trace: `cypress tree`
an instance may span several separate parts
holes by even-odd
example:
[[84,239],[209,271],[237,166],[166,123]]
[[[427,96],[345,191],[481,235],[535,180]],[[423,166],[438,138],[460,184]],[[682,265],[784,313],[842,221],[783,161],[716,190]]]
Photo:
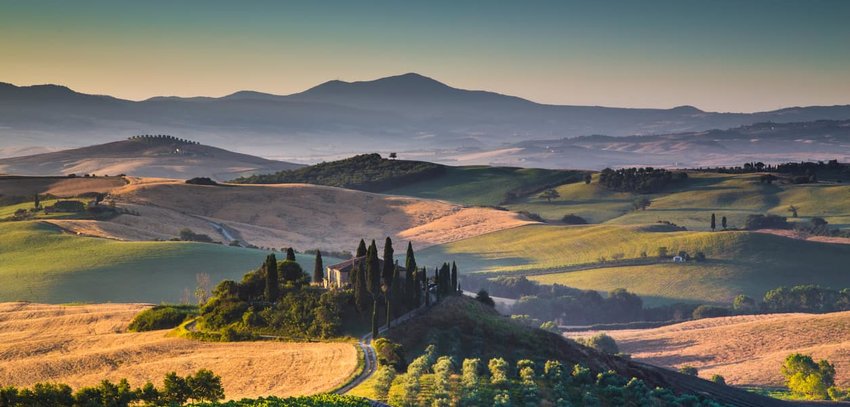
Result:
[[380,293],[381,278],[380,265],[377,254],[377,249],[374,240],[373,240],[367,251],[366,260],[366,287],[370,294],[377,299],[377,298]]
[[34,199],[34,208],[36,209],[40,209],[40,198],[38,194],[35,194]]
[[364,240],[362,239],[361,239],[357,248],[355,256],[357,258],[365,256],[367,253],[367,248]]
[[415,270],[412,275],[412,285],[409,286],[408,294],[412,299],[410,302],[410,308],[414,309],[418,308],[421,304],[422,298],[422,291],[420,282],[421,280],[420,274],[421,274],[419,270]]
[[424,267],[421,271],[423,284],[423,291],[425,298],[425,303],[426,307],[430,307],[430,301],[429,286],[427,276],[427,271]]
[[714,213],[711,214],[710,226],[713,232],[716,228],[716,218]]
[[724,230],[728,229],[727,228],[727,220],[726,216],[723,216],[721,220],[721,225]]
[[365,272],[362,268],[362,262],[355,262],[350,277],[353,288],[356,308],[359,312],[363,312],[365,309],[365,302],[368,294],[366,284]]
[[[387,326],[390,327],[390,321],[395,315],[399,314],[399,309],[401,309],[403,294],[403,286],[401,282],[399,267],[395,267],[392,287],[388,292],[388,297],[387,302],[388,306],[387,315]],[[390,308],[392,308],[392,312],[390,312]]]
[[265,297],[267,302],[275,302],[279,295],[279,284],[276,258],[274,254],[269,254],[264,265],[266,277],[265,286]]
[[377,339],[378,335],[377,310],[378,302],[376,297],[373,301],[372,320],[372,339],[373,341]]
[[394,257],[394,251],[391,238],[387,237],[385,241],[384,251],[383,256],[383,266],[382,273],[383,281],[384,285],[388,288],[392,286],[392,282],[394,275],[395,264]]
[[320,250],[317,250],[314,268],[313,277],[313,283],[322,284],[324,280],[324,270],[322,256]]
[[452,293],[457,293],[458,291],[458,270],[455,262],[453,260],[451,270],[451,281]]
[[409,241],[407,249],[405,264],[405,297],[408,309],[413,309],[419,307],[419,291],[416,286],[417,281],[415,276],[417,267],[412,245]]
[[296,261],[295,253],[293,248],[289,247],[290,248],[287,248],[286,256],[286,260],[289,261]]

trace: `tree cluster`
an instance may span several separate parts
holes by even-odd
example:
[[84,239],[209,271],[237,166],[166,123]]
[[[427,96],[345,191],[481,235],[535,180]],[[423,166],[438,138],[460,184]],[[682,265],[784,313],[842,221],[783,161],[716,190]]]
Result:
[[215,402],[225,397],[220,377],[208,370],[202,369],[193,374],[183,377],[173,372],[166,374],[162,387],[157,387],[149,381],[143,387],[133,389],[125,378],[116,383],[104,380],[97,386],[79,388],[74,392],[67,384],[49,383],[39,383],[30,388],[0,387],[0,407],[99,407],[158,406],[182,406],[189,402]]
[[688,179],[687,173],[681,172],[673,172],[663,169],[658,169],[650,167],[644,168],[625,168],[614,170],[607,168],[601,171],[599,178],[599,183],[608,189],[623,192],[643,193],[641,194],[659,192],[675,182],[683,181]]
[[309,285],[310,278],[296,261],[294,250],[289,248],[284,261],[278,261],[273,253],[268,255],[263,265],[257,270],[247,273],[240,282],[229,280],[222,281],[213,291],[212,296],[199,310],[204,329],[220,333],[222,340],[232,340],[258,333],[298,339],[329,338],[339,334],[343,309],[350,296],[347,292],[328,291]]
[[446,166],[426,162],[384,159],[378,154],[364,154],[337,161],[320,163],[312,166],[263,175],[254,175],[237,179],[232,182],[249,184],[304,183],[332,186],[374,192],[378,192],[439,176],[445,173]]
[[660,388],[652,389],[641,380],[636,378],[629,379],[612,371],[596,373],[581,365],[568,366],[554,360],[539,364],[527,359],[519,360],[513,366],[503,358],[493,358],[485,362],[477,358],[468,358],[461,362],[449,356],[437,356],[435,346],[426,347],[425,353],[412,361],[404,372],[397,372],[390,367],[381,367],[372,386],[377,399],[398,407],[429,406],[533,406],[540,405],[567,406],[579,405],[588,406],[637,406],[660,405],[721,406],[716,402],[699,395],[678,395],[669,390]]

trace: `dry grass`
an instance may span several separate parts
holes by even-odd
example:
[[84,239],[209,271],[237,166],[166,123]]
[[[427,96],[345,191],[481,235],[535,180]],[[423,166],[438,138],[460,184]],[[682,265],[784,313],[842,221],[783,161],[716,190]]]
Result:
[[253,397],[271,395],[283,396],[312,394],[330,390],[343,383],[356,369],[358,355],[353,345],[346,343],[287,343],[271,342],[207,343],[165,336],[167,331],[128,333],[125,328],[135,314],[149,305],[141,304],[111,304],[64,306],[23,303],[1,303],[0,308],[0,385],[28,386],[38,382],[63,382],[75,387],[95,384],[104,378],[115,381],[126,377],[133,386],[141,386],[148,379],[159,385],[166,372],[175,371],[184,375],[205,367],[221,375],[227,398]]
[[124,177],[69,178],[53,177],[15,177],[0,179],[0,196],[16,196],[31,197],[35,194],[49,194],[60,197],[71,197],[90,192],[97,192],[106,193],[125,185]]
[[383,240],[386,236],[413,241],[418,248],[453,241],[530,223],[514,213],[482,208],[469,208],[441,201],[383,195],[337,188],[300,184],[249,186],[197,186],[169,180],[131,179],[132,183],[111,193],[119,206],[138,212],[140,216],[121,215],[107,224],[86,222],[57,222],[64,229],[88,235],[129,240],[168,239],[177,236],[181,228],[190,228],[196,232],[207,234],[217,240],[224,240],[209,221],[226,225],[237,239],[262,247],[295,247],[303,250],[314,248],[350,251],[360,238]]
[[790,353],[798,352],[812,355],[817,359],[826,359],[835,364],[837,373],[836,383],[841,386],[850,386],[850,311],[820,315],[802,314],[782,314],[728,317],[697,320],[654,329],[615,331],[606,332],[615,338],[622,352],[632,354],[633,358],[656,365],[668,367],[679,367],[686,364],[698,368],[700,377],[708,378],[715,374],[723,375],[728,383],[738,385],[769,386],[784,386],[780,368],[783,360]]

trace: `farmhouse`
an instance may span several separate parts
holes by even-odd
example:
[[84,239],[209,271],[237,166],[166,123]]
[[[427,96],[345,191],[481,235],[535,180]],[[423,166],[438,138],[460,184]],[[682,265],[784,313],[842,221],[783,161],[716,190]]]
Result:
[[[326,268],[325,276],[322,286],[327,289],[335,289],[344,288],[350,286],[350,276],[355,267],[365,271],[366,267],[366,256],[359,257],[350,259],[337,264],[331,265]],[[396,267],[401,272],[405,272],[404,268],[399,266],[396,261]],[[379,258],[379,264],[382,269],[383,267],[383,259]]]

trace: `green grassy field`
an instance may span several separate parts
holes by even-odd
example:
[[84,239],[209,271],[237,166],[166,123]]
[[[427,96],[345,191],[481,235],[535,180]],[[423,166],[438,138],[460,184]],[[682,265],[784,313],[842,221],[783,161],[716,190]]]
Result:
[[[535,280],[547,283],[557,283],[583,289],[608,290],[623,287],[644,296],[650,304],[690,301],[726,303],[741,292],[759,298],[768,290],[782,285],[815,284],[837,288],[850,287],[850,274],[845,265],[850,256],[850,245],[816,243],[751,232],[708,232],[674,231],[660,225],[629,226],[604,224],[585,226],[532,225],[493,233],[444,245],[428,247],[416,256],[420,264],[429,266],[448,260],[456,260],[461,272],[507,272],[516,274],[550,272],[579,265],[595,264],[595,269],[534,276]],[[646,251],[648,258],[657,256],[659,247],[667,247],[669,254],[684,250],[693,255],[698,251],[704,252],[709,260],[700,263],[674,264],[667,260],[658,260],[658,264],[624,267],[609,267],[612,259],[641,259],[641,253]]]
[[669,221],[693,230],[709,230],[710,213],[716,213],[719,228],[720,217],[726,216],[730,227],[743,227],[747,215],[769,213],[790,217],[789,205],[797,206],[800,221],[813,216],[824,217],[833,227],[850,227],[850,185],[832,184],[818,184],[808,185],[762,184],[758,182],[758,175],[748,174],[743,175],[691,173],[689,181],[661,193],[646,195],[653,203],[646,211],[632,211],[631,203],[640,195],[610,191],[598,185],[596,179],[588,186],[582,182],[563,185],[556,188],[561,197],[548,202],[537,197],[529,197],[523,202],[508,206],[513,210],[523,210],[538,213],[549,221],[559,221],[564,215],[572,213],[587,219],[591,223],[642,224]]
[[[104,239],[75,236],[61,232],[52,225],[32,221],[0,223],[0,289],[0,302],[22,300],[52,303],[81,302],[175,302],[180,300],[185,289],[192,292],[196,286],[196,273],[210,274],[213,286],[223,279],[240,279],[244,273],[259,266],[267,253],[263,251],[212,244],[185,242],[121,242]],[[298,260],[305,270],[313,270],[313,256],[298,254]],[[330,264],[337,259],[326,258],[325,263]]]
[[388,190],[383,192],[390,194],[404,195],[424,198],[445,200],[468,205],[498,205],[504,201],[507,192],[520,188],[532,188],[550,185],[558,185],[578,179],[581,175],[576,171],[566,171],[539,169],[527,169],[503,167],[466,166],[464,167],[448,167],[444,175],[432,180],[418,182],[405,187]]

